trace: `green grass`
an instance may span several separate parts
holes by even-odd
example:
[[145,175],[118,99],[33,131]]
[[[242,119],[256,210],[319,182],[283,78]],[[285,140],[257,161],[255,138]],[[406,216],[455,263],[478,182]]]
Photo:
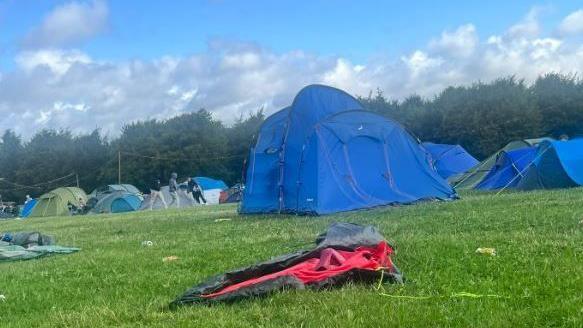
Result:
[[[530,327],[541,326],[564,326],[581,327],[583,322],[583,223],[583,188],[564,191],[506,194],[499,196],[488,194],[469,194],[461,200],[447,203],[431,203],[347,213],[323,217],[263,216],[239,217],[234,206],[212,206],[187,210],[143,212],[120,215],[83,217],[34,219],[0,222],[0,231],[39,231],[55,235],[60,245],[82,247],[82,252],[30,261],[0,264],[0,293],[6,295],[6,302],[0,302],[0,326],[16,327],[181,326],[255,326],[270,327],[293,326],[315,327],[440,326]],[[309,247],[317,234],[335,220],[376,225],[396,248],[394,260],[407,278],[405,285],[384,285],[385,294],[434,297],[430,299],[397,299],[382,296],[373,286],[351,285],[340,289],[321,291],[288,291],[268,297],[227,305],[186,307],[177,311],[168,311],[163,308],[180,293],[209,276],[302,248]],[[499,294],[509,298],[450,298],[451,293]],[[498,254],[495,258],[474,254],[477,247],[495,247]],[[162,258],[174,255],[181,259],[163,263]],[[143,240],[154,241],[153,247],[140,246]],[[233,219],[229,221],[214,222],[220,218]]]

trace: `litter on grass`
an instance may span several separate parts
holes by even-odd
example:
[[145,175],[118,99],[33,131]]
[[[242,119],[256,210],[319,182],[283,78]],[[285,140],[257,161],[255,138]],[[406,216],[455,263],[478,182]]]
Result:
[[211,278],[195,286],[171,303],[171,307],[186,305],[225,302],[266,295],[286,289],[303,289],[308,288],[316,290],[333,287],[338,287],[350,282],[360,282],[374,285],[377,281],[403,283],[401,273],[393,263],[391,257],[393,249],[379,232],[373,226],[363,226],[347,223],[334,223],[327,230],[316,238],[315,249],[298,251]]
[[179,257],[175,256],[168,256],[163,258],[163,262],[168,262],[175,261],[179,259]]
[[0,301],[2,301],[2,302],[6,301],[6,299],[5,295],[1,294],[0,295]]
[[233,219],[227,218],[223,218],[221,219],[215,219],[214,222],[219,222],[230,221]]
[[153,246],[154,243],[153,242],[148,240],[149,241],[144,241],[140,244],[143,246],[148,246],[146,247]]
[[379,293],[380,296],[399,299],[424,300],[438,298],[505,298],[507,299],[511,297],[493,294],[477,294],[465,292],[457,292],[459,293],[454,293],[449,296],[436,295],[434,296],[421,296],[399,295],[395,295],[384,293]]
[[477,254],[481,254],[491,256],[496,256],[496,250],[493,248],[478,248],[476,251]]

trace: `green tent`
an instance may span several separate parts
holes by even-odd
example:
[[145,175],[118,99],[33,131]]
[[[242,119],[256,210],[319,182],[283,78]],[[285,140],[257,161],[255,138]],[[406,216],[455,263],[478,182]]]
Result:
[[553,139],[547,138],[537,138],[535,139],[529,139],[512,141],[492,155],[465,173],[461,175],[454,176],[448,179],[448,182],[457,190],[473,189],[479,184],[492,168],[495,164],[498,157],[501,153],[521,148],[535,146],[544,141]]
[[68,204],[70,203],[76,207],[80,207],[80,199],[84,205],[87,201],[87,196],[82,189],[74,187],[61,187],[63,188],[58,188],[40,196],[37,203],[29,216],[30,217],[69,216],[70,214]]

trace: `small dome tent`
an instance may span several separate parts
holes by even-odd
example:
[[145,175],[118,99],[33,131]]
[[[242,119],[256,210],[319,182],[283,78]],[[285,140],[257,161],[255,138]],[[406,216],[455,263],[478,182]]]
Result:
[[97,188],[91,192],[88,196],[89,198],[96,197],[99,199],[108,194],[119,191],[123,191],[138,195],[142,193],[134,186],[130,184],[110,184]]
[[453,175],[465,173],[466,172],[480,163],[462,147],[460,145],[438,144],[427,142],[421,144],[430,153],[435,168],[442,178],[446,179]]
[[509,151],[502,151],[498,156],[498,158],[495,164],[480,183],[474,188],[481,190],[496,190],[506,188],[512,188],[516,187],[524,176],[528,167],[535,158],[537,151],[537,147],[525,147]]
[[365,110],[355,98],[338,89],[321,85],[312,85],[303,89],[295,98],[291,106],[274,114],[266,120],[260,129],[256,144],[251,151],[246,177],[246,183],[240,213],[286,212],[310,214],[325,214],[397,203],[409,203],[424,199],[449,199],[455,197],[455,191],[431,168],[428,155],[416,140],[402,127],[394,121]]
[[517,189],[522,190],[565,188],[583,186],[583,139],[578,138],[568,141],[545,141],[538,146],[538,151],[532,163],[528,168],[523,178],[517,186]]
[[201,188],[204,196],[208,204],[218,204],[220,201],[220,193],[228,189],[228,187],[224,181],[211,178],[207,177],[194,177],[194,179]]
[[115,191],[102,197],[95,205],[91,210],[91,213],[118,213],[134,211],[139,210],[142,204],[142,199],[136,194],[125,191]]
[[527,147],[535,147],[542,142],[553,140],[549,138],[535,138],[533,139],[516,140],[509,143],[492,155],[465,173],[452,176],[448,179],[456,190],[465,190],[474,189],[486,176],[494,166],[501,152],[514,150]]
[[61,187],[44,194],[38,198],[37,204],[34,207],[29,216],[30,217],[69,216],[70,214],[68,206],[69,203],[77,207],[81,206],[80,199],[83,203],[87,203],[87,196],[82,189],[74,187]]

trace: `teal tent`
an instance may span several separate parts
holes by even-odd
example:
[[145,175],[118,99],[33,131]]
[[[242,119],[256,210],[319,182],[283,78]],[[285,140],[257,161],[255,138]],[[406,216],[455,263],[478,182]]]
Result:
[[583,186],[583,138],[578,138],[568,141],[545,141],[538,146],[537,154],[531,165],[527,169],[525,174],[516,188],[522,190],[565,188]]
[[135,211],[139,209],[142,204],[142,199],[136,194],[125,191],[115,191],[104,196],[97,202],[91,210],[91,213],[118,213]]

